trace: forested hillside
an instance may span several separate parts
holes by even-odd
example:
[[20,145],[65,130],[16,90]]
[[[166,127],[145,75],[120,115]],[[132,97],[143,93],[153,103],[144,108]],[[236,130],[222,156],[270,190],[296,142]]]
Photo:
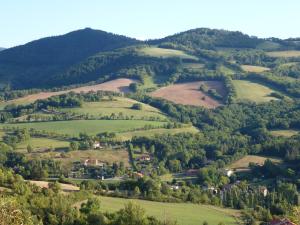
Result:
[[20,46],[8,49],[0,53],[0,80],[10,81],[12,86],[19,88],[41,87],[46,85],[43,80],[63,71],[72,65],[78,63],[86,58],[99,52],[108,51],[138,43],[137,40],[114,34],[98,30],[93,30],[89,28],[76,31],[63,35],[45,38]]

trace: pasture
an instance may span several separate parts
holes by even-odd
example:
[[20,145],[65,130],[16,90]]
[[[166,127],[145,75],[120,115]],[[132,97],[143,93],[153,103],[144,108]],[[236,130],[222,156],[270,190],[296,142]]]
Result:
[[287,137],[291,137],[295,135],[298,135],[299,134],[299,130],[296,130],[288,129],[286,130],[271,130],[270,133],[274,136],[279,137],[277,136]]
[[175,57],[185,59],[189,59],[198,60],[198,58],[194,56],[188,54],[183,51],[179,50],[170,49],[155,47],[145,47],[140,49],[139,48],[139,53],[143,55],[145,55],[153,57],[157,57],[168,58]]
[[39,138],[31,137],[29,140],[24,142],[17,145],[16,150],[19,151],[27,151],[27,146],[29,145],[33,148],[33,152],[38,151],[40,151],[46,149],[65,149],[69,147],[69,142],[55,139],[43,138]]
[[147,125],[150,125],[155,127],[159,127],[165,124],[164,122],[151,121],[135,120],[74,120],[70,121],[64,121],[42,122],[21,123],[13,124],[1,124],[0,129],[4,127],[14,127],[25,128],[29,129],[32,128],[36,130],[43,130],[48,132],[52,132],[58,134],[66,134],[72,136],[77,136],[81,133],[86,133],[90,135],[95,135],[99,133],[106,132],[122,132],[129,131],[135,129],[142,128]]
[[232,225],[237,224],[235,218],[235,217],[239,216],[239,211],[237,210],[228,209],[205,205],[186,203],[164,203],[158,202],[133,199],[124,199],[118,198],[106,197],[100,196],[101,206],[101,210],[105,212],[114,212],[123,208],[126,203],[131,202],[139,205],[145,209],[146,215],[150,216],[154,216],[162,220],[175,220],[181,225],[196,225],[203,224],[204,221],[207,221],[209,225],[218,225],[219,222],[222,222],[227,225]]
[[294,50],[289,50],[287,51],[275,51],[267,52],[266,54],[271,57],[278,57],[287,58],[296,57],[300,57],[300,51]]
[[267,102],[271,100],[276,100],[278,99],[270,96],[270,94],[275,91],[268,87],[251,81],[243,80],[233,80],[233,83],[237,93],[237,99],[244,100],[248,100],[253,101],[258,103],[263,102]]
[[246,65],[241,65],[242,70],[246,71],[247,72],[259,73],[263,72],[268,71],[271,69],[269,68],[260,66]]
[[183,68],[192,70],[196,70],[203,69],[205,65],[200,63],[183,63]]
[[158,109],[146,104],[140,103],[143,106],[141,110],[137,110],[131,109],[132,105],[139,102],[128,98],[116,97],[111,100],[103,100],[99,102],[84,102],[81,108],[74,108],[60,109],[60,111],[67,112],[73,112],[77,114],[84,115],[88,114],[94,116],[111,116],[111,114],[120,115],[126,117],[137,119],[151,118],[157,118],[161,120],[167,120],[166,116],[160,111]]
[[256,163],[260,165],[263,165],[265,161],[265,160],[269,159],[273,162],[276,163],[280,163],[283,161],[281,160],[276,158],[268,157],[253,155],[248,155],[234,162],[228,166],[228,168],[236,170],[244,170],[249,168],[249,163]]
[[136,136],[140,137],[141,136],[145,137],[149,137],[157,135],[168,134],[187,133],[195,133],[199,132],[198,129],[192,126],[188,127],[186,127],[170,129],[161,128],[148,130],[137,131],[133,131],[121,133],[120,132],[117,136],[118,139],[123,140],[123,141],[132,139],[132,137]]
[[152,97],[156,97],[165,99],[173,102],[179,104],[187,105],[202,106],[206,108],[215,108],[221,105],[221,103],[199,90],[201,84],[204,84],[210,88],[215,89],[220,95],[225,96],[225,90],[222,82],[216,81],[196,81],[198,82],[193,82],[181,83],[167,86],[159,89],[155,91],[150,94]]

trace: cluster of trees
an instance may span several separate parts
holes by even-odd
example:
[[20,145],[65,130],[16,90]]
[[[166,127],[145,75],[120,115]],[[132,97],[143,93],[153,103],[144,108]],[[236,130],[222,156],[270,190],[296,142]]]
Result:
[[240,32],[234,32],[223,30],[212,29],[204,28],[198,28],[200,29],[195,29],[180,33],[158,40],[149,41],[150,44],[158,44],[162,47],[174,48],[179,49],[189,50],[202,49],[214,49],[217,47],[248,48],[256,48],[256,46],[264,41],[263,39],[259,39],[255,37],[251,37]]

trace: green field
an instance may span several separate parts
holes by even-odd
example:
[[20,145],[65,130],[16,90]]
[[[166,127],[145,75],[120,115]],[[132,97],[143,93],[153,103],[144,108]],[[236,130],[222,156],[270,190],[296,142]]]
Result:
[[249,163],[256,163],[262,165],[263,165],[266,160],[268,159],[275,163],[280,163],[283,161],[280,159],[272,157],[268,157],[253,155],[248,155],[232,163],[228,166],[228,168],[236,170],[243,169],[248,169],[249,167]]
[[164,125],[164,122],[151,121],[135,120],[75,120],[71,121],[65,121],[43,122],[22,123],[14,124],[1,124],[0,128],[5,127],[14,127],[25,128],[29,129],[32,128],[38,130],[44,130],[48,132],[51,132],[59,134],[66,134],[70,135],[75,136],[79,135],[79,133],[86,133],[92,135],[103,132],[123,132],[128,131],[133,129],[142,128],[146,125],[150,125],[158,127]]
[[262,102],[266,102],[272,100],[278,100],[275,98],[270,96],[271,93],[275,91],[270,88],[265,86],[254,82],[243,80],[234,80],[233,83],[237,93],[237,99],[246,100],[250,100],[258,103]]
[[127,115],[130,119],[132,117],[135,119],[140,119],[153,117],[162,120],[167,120],[166,116],[162,112],[157,109],[146,104],[139,103],[143,105],[142,110],[137,110],[131,109],[132,105],[138,102],[128,98],[114,97],[114,99],[105,101],[97,102],[84,102],[82,107],[78,108],[60,109],[60,111],[65,111],[73,112],[77,114],[88,114],[94,116],[111,116],[112,113],[117,116],[122,114],[125,118]]
[[187,203],[163,203],[150,201],[138,200],[131,200],[118,198],[104,197],[99,197],[101,201],[101,206],[104,211],[114,212],[124,207],[124,203],[125,204],[131,201],[139,205],[146,210],[146,214],[150,216],[154,216],[162,220],[168,219],[177,221],[179,225],[201,225],[205,221],[207,221],[209,225],[216,225],[220,222],[230,225],[237,224],[235,218],[232,216],[237,216],[240,212],[236,210],[225,209],[211,206],[207,205],[191,204]]
[[184,133],[182,132],[197,133],[198,131],[198,129],[192,126],[188,127],[186,127],[170,129],[161,128],[148,130],[138,131],[133,131],[121,133],[116,136],[122,140],[130,140],[132,137],[137,136],[141,136],[150,137],[156,135],[169,134]]
[[260,73],[265,71],[269,71],[271,69],[269,68],[260,66],[246,65],[241,65],[241,67],[244,71],[249,72]]
[[154,47],[145,47],[140,49],[139,50],[139,51],[141,54],[146,55],[153,57],[158,57],[167,58],[176,57],[184,59],[189,59],[198,60],[198,58],[194,56],[188,54],[184,52],[179,50],[169,49]]
[[35,150],[48,148],[52,148],[56,149],[57,148],[62,149],[60,148],[65,148],[69,147],[69,142],[55,139],[43,138],[33,138],[33,137],[28,140],[28,141],[18,144],[16,150],[26,150],[28,145],[32,145],[30,146]]
[[192,70],[196,70],[203,69],[205,65],[200,63],[184,63],[183,66],[183,68]]
[[273,136],[278,136],[287,137],[291,137],[295,135],[298,135],[299,134],[299,130],[295,130],[290,129],[286,130],[272,130],[270,131]]
[[295,50],[291,50],[289,51],[277,51],[267,52],[267,55],[273,57],[280,57],[284,58],[295,57],[300,57],[300,51]]

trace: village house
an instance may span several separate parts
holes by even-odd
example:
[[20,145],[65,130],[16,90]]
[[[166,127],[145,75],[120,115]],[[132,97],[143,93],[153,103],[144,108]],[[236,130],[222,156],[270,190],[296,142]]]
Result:
[[145,154],[141,156],[136,159],[138,161],[143,162],[147,162],[151,161],[151,159],[150,155]]
[[286,218],[283,219],[275,219],[270,222],[269,221],[269,225],[297,225]]
[[180,186],[178,185],[172,185],[171,184],[170,189],[174,191],[175,190],[179,190]]
[[217,194],[219,190],[216,188],[212,186],[206,186],[206,185],[202,187],[203,190],[212,192],[213,194]]
[[225,169],[222,171],[225,176],[230,177],[234,174],[234,171],[230,169]]
[[258,188],[260,193],[265,197],[268,195],[268,189],[264,186],[259,186],[259,188]]
[[100,142],[97,141],[93,143],[93,149],[102,149],[103,148],[100,143]]
[[84,162],[84,166],[93,166],[104,167],[105,165],[105,163],[100,161],[101,160],[95,159],[86,159]]
[[144,176],[145,175],[139,172],[133,172],[133,177],[136,178],[143,178]]

